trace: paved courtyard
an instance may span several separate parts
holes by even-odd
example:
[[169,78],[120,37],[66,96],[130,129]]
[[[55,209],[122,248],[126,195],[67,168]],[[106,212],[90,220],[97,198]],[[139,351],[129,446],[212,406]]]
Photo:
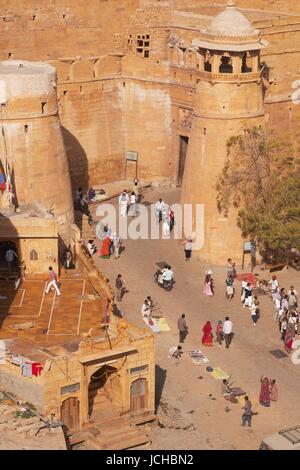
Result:
[[[298,395],[300,387],[300,367],[293,364],[290,357],[276,358],[269,352],[277,349],[284,350],[279,338],[278,326],[273,322],[273,305],[268,295],[260,297],[261,317],[255,328],[252,323],[249,310],[242,308],[240,300],[240,283],[236,281],[236,297],[231,301],[225,300],[225,286],[226,268],[204,265],[194,253],[190,262],[185,262],[182,246],[175,240],[126,240],[124,250],[119,259],[100,259],[94,254],[94,261],[113,285],[117,274],[121,273],[125,280],[128,291],[117,305],[125,318],[140,327],[146,327],[141,315],[141,304],[149,294],[159,305],[171,328],[170,332],[156,333],[156,383],[159,418],[162,425],[150,427],[153,449],[257,449],[263,437],[270,435],[283,428],[300,425],[300,413],[298,403]],[[227,403],[221,395],[221,381],[215,379],[205,370],[208,364],[214,367],[219,367],[230,375],[234,385],[243,388],[249,395],[257,415],[253,416],[252,429],[241,428],[242,405]],[[227,314],[233,322],[235,335],[229,351],[215,343],[211,349],[201,345],[202,328],[206,321],[211,320],[214,331],[218,320],[223,320]],[[261,374],[276,379],[279,391],[279,400],[267,409],[258,404]],[[156,262],[165,261],[171,265],[175,274],[176,283],[172,292],[163,291],[153,282],[153,274],[157,268]],[[184,356],[178,361],[168,358],[168,348],[178,344],[177,319],[181,313],[185,313],[189,329],[189,334],[184,344]],[[155,203],[160,196],[169,204],[179,200],[179,189],[157,189],[145,194],[145,200]],[[292,283],[300,293],[300,276],[295,270],[290,269],[278,272],[279,284],[288,288]],[[212,299],[203,295],[204,272],[208,267],[212,269],[215,282],[215,295]],[[200,348],[207,356],[210,363],[196,366],[186,352]],[[258,268],[256,272],[264,279],[270,279],[270,274]],[[224,265],[230,255],[224,246]],[[93,215],[97,209],[93,206]],[[245,272],[249,270],[246,265]]]

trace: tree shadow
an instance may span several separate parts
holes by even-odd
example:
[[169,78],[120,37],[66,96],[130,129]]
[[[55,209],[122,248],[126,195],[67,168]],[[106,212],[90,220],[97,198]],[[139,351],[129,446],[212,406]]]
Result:
[[166,379],[167,371],[166,369],[162,369],[157,363],[155,366],[155,413],[157,413],[158,407],[159,406],[163,390]]

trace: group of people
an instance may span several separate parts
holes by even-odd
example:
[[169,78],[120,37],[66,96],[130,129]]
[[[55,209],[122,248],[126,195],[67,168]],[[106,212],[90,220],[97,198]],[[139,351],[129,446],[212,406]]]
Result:
[[102,258],[107,259],[114,255],[115,259],[118,259],[120,256],[121,248],[123,244],[123,240],[116,232],[112,233],[111,229],[109,229],[108,225],[103,225],[105,224],[101,223],[97,225],[96,232],[98,237],[101,241],[101,245],[98,251],[94,240],[89,240],[87,244],[87,249],[91,256],[96,253]]
[[[224,322],[220,320],[218,321],[215,332],[216,336],[215,341],[218,343],[219,347],[222,346],[223,339],[225,342],[226,349],[229,349],[233,336],[233,323],[227,315]],[[213,337],[214,339],[213,329],[210,321],[207,321],[205,325],[203,326],[202,330],[203,334],[202,339],[202,344],[209,347],[213,346]]]
[[287,293],[285,288],[280,288],[278,280],[276,276],[272,276],[270,281],[271,287],[272,298],[274,305],[274,320],[278,325],[281,339],[284,343],[285,349],[288,354],[293,350],[293,344],[295,336],[298,334],[299,328],[299,313],[297,292],[292,285]]
[[259,401],[261,405],[266,407],[270,407],[271,403],[271,401],[276,402],[278,399],[278,391],[276,381],[275,379],[269,379],[268,377],[264,377],[262,376],[260,380],[261,384],[260,394],[259,397]]
[[169,236],[174,226],[175,222],[175,218],[173,210],[160,198],[159,198],[154,207],[155,211],[155,214],[156,222],[159,223],[162,221],[162,231],[164,236]]
[[125,188],[121,194],[120,193],[119,199],[120,215],[123,217],[130,216],[134,217],[138,214],[139,210],[138,201],[139,203],[139,193],[137,193],[137,189],[129,194]]

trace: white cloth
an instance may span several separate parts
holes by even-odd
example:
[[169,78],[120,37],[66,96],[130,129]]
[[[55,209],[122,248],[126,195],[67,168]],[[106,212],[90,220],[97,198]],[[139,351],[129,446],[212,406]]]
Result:
[[49,293],[50,288],[53,286],[55,290],[57,295],[61,295],[61,294],[57,285],[57,281],[55,280],[50,281],[47,285],[46,289],[46,293]]
[[224,334],[228,334],[232,333],[233,329],[233,324],[230,320],[226,320],[223,325],[223,332]]
[[148,304],[144,303],[143,304],[141,309],[141,313],[143,317],[147,317],[150,316],[151,312],[150,306]]
[[170,220],[168,218],[164,218],[163,223],[163,235],[166,236],[170,235]]

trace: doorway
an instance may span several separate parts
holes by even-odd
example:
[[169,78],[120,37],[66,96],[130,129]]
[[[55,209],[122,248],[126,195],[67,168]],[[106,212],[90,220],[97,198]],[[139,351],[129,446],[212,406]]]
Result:
[[106,395],[106,389],[110,382],[110,379],[113,374],[117,372],[117,369],[113,367],[108,365],[104,365],[94,373],[91,377],[90,382],[88,388],[88,415],[91,416],[95,408],[104,407],[108,405],[110,401],[108,395]]
[[147,380],[145,379],[138,379],[133,382],[132,382],[130,390],[130,410],[131,414],[134,414],[139,412],[140,411],[147,409],[147,397],[148,393],[147,386]]
[[183,136],[178,136],[180,137],[179,156],[179,161],[178,172],[177,183],[180,187],[182,184],[184,172],[185,164],[189,140],[189,137]]
[[73,430],[75,430],[79,428],[79,407],[80,403],[77,397],[71,397],[62,402],[61,409],[61,420],[63,421],[64,425],[68,431]]

